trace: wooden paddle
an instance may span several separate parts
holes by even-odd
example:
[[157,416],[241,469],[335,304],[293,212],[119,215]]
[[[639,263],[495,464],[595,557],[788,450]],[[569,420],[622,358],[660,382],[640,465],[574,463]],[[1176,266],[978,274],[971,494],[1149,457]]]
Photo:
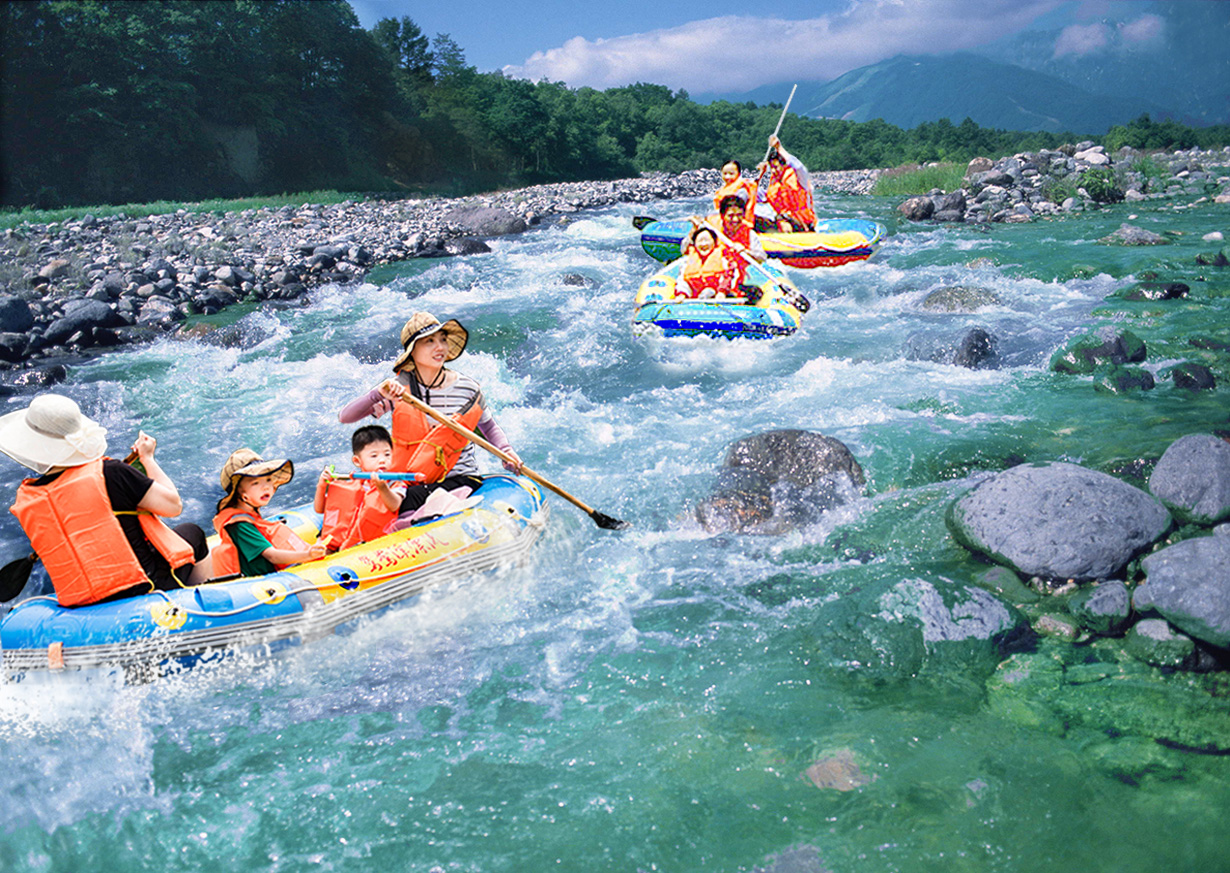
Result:
[[[38,562],[38,555],[32,552],[27,555],[10,562],[0,568],[0,602],[5,602],[16,598],[24,589],[34,565]],[[137,452],[133,451],[124,459],[124,463],[135,466],[139,465]]]
[[[473,432],[452,420],[417,398],[407,390],[403,390],[401,399],[423,412],[450,429],[509,464],[516,464],[514,458]],[[631,527],[630,523],[604,514],[587,505],[579,499],[535,472],[522,465],[520,469],[521,474],[556,493],[582,510],[601,528],[611,530],[619,530]]]

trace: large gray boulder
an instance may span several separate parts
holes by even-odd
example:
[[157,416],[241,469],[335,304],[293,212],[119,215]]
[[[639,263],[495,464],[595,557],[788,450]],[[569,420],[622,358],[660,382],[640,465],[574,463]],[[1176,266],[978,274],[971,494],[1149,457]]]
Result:
[[746,437],[732,444],[723,462],[714,491],[696,507],[697,520],[711,533],[728,531],[767,534],[776,534],[816,521],[823,512],[846,501],[861,491],[865,478],[862,468],[847,447],[838,440],[821,434],[800,430],[779,430]]
[[1210,525],[1230,517],[1230,443],[1209,434],[1190,434],[1180,438],[1170,445],[1156,465],[1148,483],[1150,491],[1164,503],[1180,521]]
[[42,342],[44,346],[60,345],[70,341],[75,335],[91,336],[95,330],[119,327],[126,324],[125,320],[109,305],[100,301],[81,298],[69,301],[64,307],[63,315],[51,323],[43,335]]
[[468,235],[483,237],[518,233],[526,230],[527,225],[523,219],[503,207],[470,205],[460,205],[449,210],[441,217],[446,223],[458,226]]
[[1165,548],[1145,558],[1141,564],[1147,576],[1147,582],[1135,590],[1133,602],[1138,611],[1156,611],[1174,625],[1195,638],[1222,648],[1230,648],[1230,530],[1223,526],[1217,535],[1185,540]]
[[1113,477],[1069,463],[1021,464],[982,481],[950,505],[947,517],[948,527],[959,543],[1023,574],[1055,579],[1103,580],[1115,576],[1137,553],[1166,533],[1172,520],[1163,505],[1152,496]]

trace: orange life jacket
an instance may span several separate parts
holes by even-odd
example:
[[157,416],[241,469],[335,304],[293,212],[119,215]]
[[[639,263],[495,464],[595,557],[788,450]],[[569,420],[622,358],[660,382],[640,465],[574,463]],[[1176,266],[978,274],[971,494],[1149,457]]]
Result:
[[723,252],[723,246],[717,245],[703,260],[694,248],[689,251],[681,272],[682,283],[680,289],[695,298],[706,288],[710,288],[717,292],[725,293],[733,288],[735,270],[728,262]]
[[[66,469],[53,481],[45,485],[33,485],[34,479],[23,480],[11,509],[43,563],[53,584],[60,605],[70,607],[95,603],[121,591],[149,581],[118,521],[107,494],[103,469],[103,458],[86,464]],[[153,515],[138,509],[137,514],[144,536],[174,569],[190,563],[193,557],[193,547]]]
[[[391,432],[393,440],[393,455],[390,471],[422,473],[425,483],[439,482],[446,477],[470,441],[465,437],[456,433],[407,402],[398,402],[393,409]],[[469,430],[474,430],[484,412],[480,402],[481,395],[476,394],[470,405],[451,416],[454,421]]]
[[328,544],[331,551],[349,548],[354,545],[374,539],[382,535],[386,526],[397,517],[397,511],[387,509],[374,482],[336,480],[328,483],[325,495],[324,518],[319,541]]
[[715,209],[719,211],[721,202],[726,196],[739,196],[744,200],[746,213],[750,218],[754,210],[758,185],[756,180],[741,177],[732,182],[723,184],[714,194],[713,201]]
[[794,223],[804,225],[810,228],[815,227],[816,217],[812,203],[812,193],[803,188],[797,173],[792,167],[786,166],[781,172],[772,174],[766,194],[767,201],[777,215],[791,219]]
[[[221,540],[211,551],[213,573],[216,577],[241,573],[238,551],[226,526],[235,521],[247,521],[254,525],[273,547],[279,549],[305,550],[309,545],[283,522],[264,518],[259,515],[233,505],[224,509],[213,518],[213,526]],[[279,570],[290,564],[275,565]]]

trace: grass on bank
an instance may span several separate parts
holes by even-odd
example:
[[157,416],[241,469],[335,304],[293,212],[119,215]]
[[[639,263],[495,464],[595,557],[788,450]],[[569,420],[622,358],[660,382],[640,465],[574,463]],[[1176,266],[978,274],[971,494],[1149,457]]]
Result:
[[880,174],[875,183],[872,194],[884,196],[901,197],[925,194],[934,189],[950,192],[960,188],[967,168],[967,164],[950,162],[924,165],[909,165],[892,169]]
[[24,224],[49,224],[77,220],[89,214],[97,218],[121,215],[131,218],[170,214],[183,210],[188,213],[212,213],[219,214],[265,208],[277,209],[287,205],[296,206],[307,204],[334,204],[352,200],[369,200],[372,195],[340,192],[329,190],[224,200],[214,199],[195,203],[164,201],[136,204],[84,206],[42,210],[29,208],[0,210],[0,230],[17,227]]

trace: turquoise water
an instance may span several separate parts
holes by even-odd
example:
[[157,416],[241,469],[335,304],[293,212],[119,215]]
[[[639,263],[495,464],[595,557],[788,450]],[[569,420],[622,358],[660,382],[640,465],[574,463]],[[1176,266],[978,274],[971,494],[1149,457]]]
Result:
[[[1190,345],[1194,335],[1228,338],[1228,272],[1194,264],[1206,231],[1230,232],[1230,206],[1126,205],[1076,219],[1013,227],[896,226],[893,200],[828,197],[820,212],[877,219],[896,231],[869,263],[792,274],[814,305],[798,335],[771,342],[633,339],[629,326],[636,285],[654,269],[629,221],[644,205],[587,213],[569,223],[494,242],[492,254],[382,268],[367,285],[314,291],[309,304],[242,314],[240,345],[167,340],[75,368],[63,389],[108,427],[117,453],[143,428],[160,439],[159,458],[186,498],[185,518],[208,524],[225,455],[240,444],[295,460],[300,475],[282,492],[286,505],[307,501],[321,465],[348,463],[348,432],[335,411],[386,375],[401,324],[417,308],[463,321],[472,340],[456,367],[476,377],[525,462],[604,513],[635,522],[628,532],[606,532],[557,497],[548,528],[526,566],[448,585],[342,634],[263,658],[240,659],[140,686],[62,675],[0,686],[0,869],[7,871],[151,870],[386,871],[958,871],[1230,869],[1230,758],[1168,749],[1135,730],[1039,702],[1035,719],[1015,718],[988,690],[989,670],[929,664],[915,675],[887,675],[840,663],[825,649],[822,617],[865,585],[969,576],[976,563],[947,536],[943,510],[973,475],[1027,460],[1065,459],[1138,478],[1175,437],[1227,425],[1226,388],[1200,397],[1170,386],[1126,397],[1095,393],[1090,380],[1048,373],[1049,355],[1070,336],[1107,321],[1127,326],[1147,341],[1154,372],[1180,359],[1206,361],[1230,385],[1224,362]],[[693,520],[730,442],[777,427],[816,430],[844,441],[867,471],[867,494],[808,528],[778,537],[709,536]],[[907,340],[918,331],[945,333],[980,324],[997,336],[1003,367],[976,371],[907,358]],[[1194,288],[1186,303],[1112,305],[1104,299],[1149,269]],[[990,289],[1001,303],[973,314],[927,313],[919,305],[930,289],[960,284]],[[1032,649],[1079,676],[1114,662],[1102,649],[1041,640]],[[1170,246],[1124,249],[1092,244],[1134,215],[1133,223],[1174,235]],[[857,764],[854,790],[818,787],[808,769],[836,758]],[[25,540],[5,513],[0,553],[17,555]],[[660,218],[682,217],[702,202],[649,205]],[[0,485],[12,493],[21,471],[8,463]]]

